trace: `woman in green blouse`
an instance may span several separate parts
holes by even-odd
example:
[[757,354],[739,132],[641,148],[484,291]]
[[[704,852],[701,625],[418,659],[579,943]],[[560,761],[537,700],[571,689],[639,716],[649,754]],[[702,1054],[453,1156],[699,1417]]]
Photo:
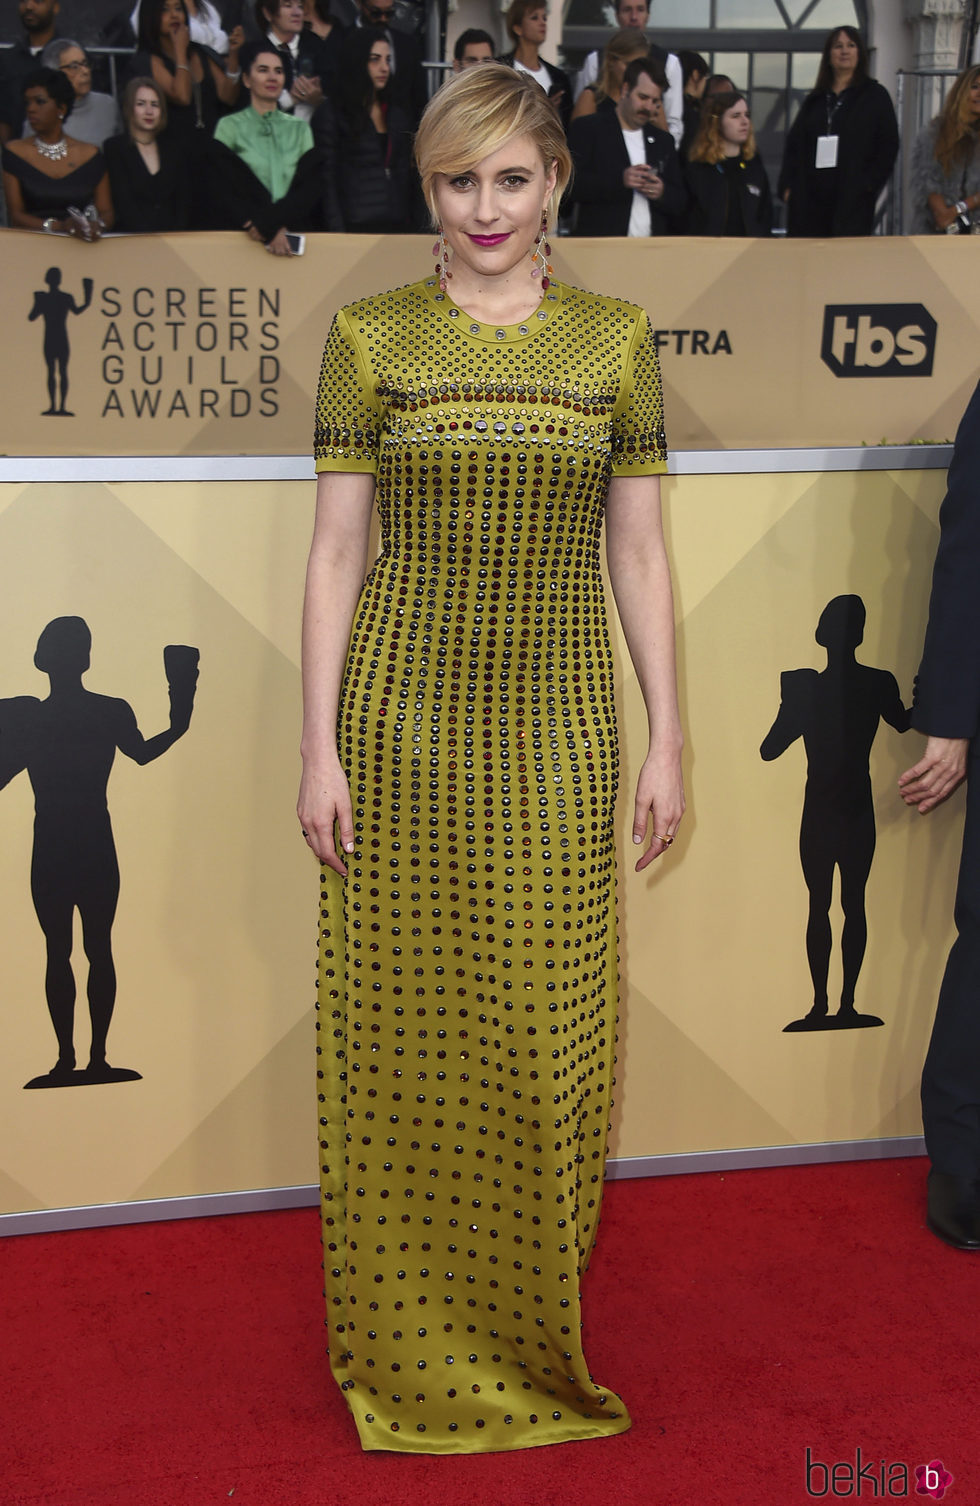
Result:
[[319,228],[322,191],[319,155],[308,123],[280,111],[277,104],[283,89],[289,87],[284,58],[265,41],[249,44],[241,53],[242,82],[250,97],[247,107],[219,121],[214,132],[213,181],[215,201],[223,226],[241,229],[275,255],[292,255],[285,233]]

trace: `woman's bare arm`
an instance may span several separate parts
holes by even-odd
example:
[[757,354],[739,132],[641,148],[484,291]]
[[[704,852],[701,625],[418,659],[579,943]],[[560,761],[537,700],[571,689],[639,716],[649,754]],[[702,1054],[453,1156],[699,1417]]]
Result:
[[673,605],[670,574],[662,528],[659,477],[615,477],[610,484],[606,508],[606,550],[611,584],[631,657],[645,703],[649,726],[649,749],[638,779],[633,826],[633,843],[642,844],[652,817],[651,840],[636,866],[639,872],[670,845],[654,839],[674,835],[685,809],[681,759],[683,743],[677,699]]
[[340,689],[346,664],[352,619],[366,572],[368,543],[376,480],[372,474],[326,472],[318,477],[316,517],[307,571],[303,618],[303,726],[301,748],[304,767],[296,812],[311,848],[321,861],[343,875],[347,871],[334,837],[338,828],[341,851],[353,851],[353,823],[350,796],[337,745],[337,723]]

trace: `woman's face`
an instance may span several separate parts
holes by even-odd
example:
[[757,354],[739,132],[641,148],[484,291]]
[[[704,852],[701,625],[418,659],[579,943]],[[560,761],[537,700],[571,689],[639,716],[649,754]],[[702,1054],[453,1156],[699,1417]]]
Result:
[[731,144],[741,147],[748,139],[751,129],[751,122],[749,109],[746,101],[742,100],[723,113],[720,122],[720,130],[723,140]]
[[186,12],[182,0],[164,0],[160,16],[160,39],[168,39],[183,26],[187,24]]
[[25,91],[24,97],[25,117],[32,133],[36,135],[44,135],[51,132],[56,132],[62,119],[61,110],[43,86],[33,86]]
[[376,93],[382,91],[388,83],[391,73],[391,45],[386,41],[379,40],[373,43],[367,61],[367,70],[372,86]]
[[843,31],[839,31],[831,43],[830,56],[831,67],[836,71],[846,73],[853,71],[857,67],[859,54],[857,44]]
[[512,138],[468,170],[453,176],[437,173],[434,184],[434,198],[443,233],[455,257],[480,278],[491,279],[504,276],[529,258],[541,227],[543,214],[556,183],[556,164],[546,168],[534,138],[526,135]]
[[243,81],[254,100],[277,102],[285,87],[285,73],[282,61],[277,53],[264,52],[258,54],[249,70],[244,74]]
[[72,46],[63,52],[58,66],[66,75],[72,84],[76,98],[82,98],[90,93],[92,85],[91,66],[88,59],[81,48]]
[[547,18],[548,14],[546,6],[536,6],[526,12],[521,22],[517,23],[514,28],[514,34],[522,41],[539,46],[545,41],[547,33]]
[[155,89],[145,86],[136,91],[132,107],[132,123],[138,130],[156,135],[160,128],[162,111],[159,98]]

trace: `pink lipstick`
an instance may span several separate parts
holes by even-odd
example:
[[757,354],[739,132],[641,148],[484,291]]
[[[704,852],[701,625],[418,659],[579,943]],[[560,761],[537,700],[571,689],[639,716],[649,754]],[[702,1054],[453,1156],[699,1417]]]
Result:
[[477,245],[483,247],[491,247],[502,243],[509,238],[509,232],[490,235],[470,235],[469,238]]

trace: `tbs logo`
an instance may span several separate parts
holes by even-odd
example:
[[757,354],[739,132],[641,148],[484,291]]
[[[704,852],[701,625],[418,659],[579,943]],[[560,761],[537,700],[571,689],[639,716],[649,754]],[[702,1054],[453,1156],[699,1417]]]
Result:
[[822,361],[839,377],[931,377],[935,352],[937,323],[921,304],[883,304],[879,305],[830,305],[825,307],[821,353]]

